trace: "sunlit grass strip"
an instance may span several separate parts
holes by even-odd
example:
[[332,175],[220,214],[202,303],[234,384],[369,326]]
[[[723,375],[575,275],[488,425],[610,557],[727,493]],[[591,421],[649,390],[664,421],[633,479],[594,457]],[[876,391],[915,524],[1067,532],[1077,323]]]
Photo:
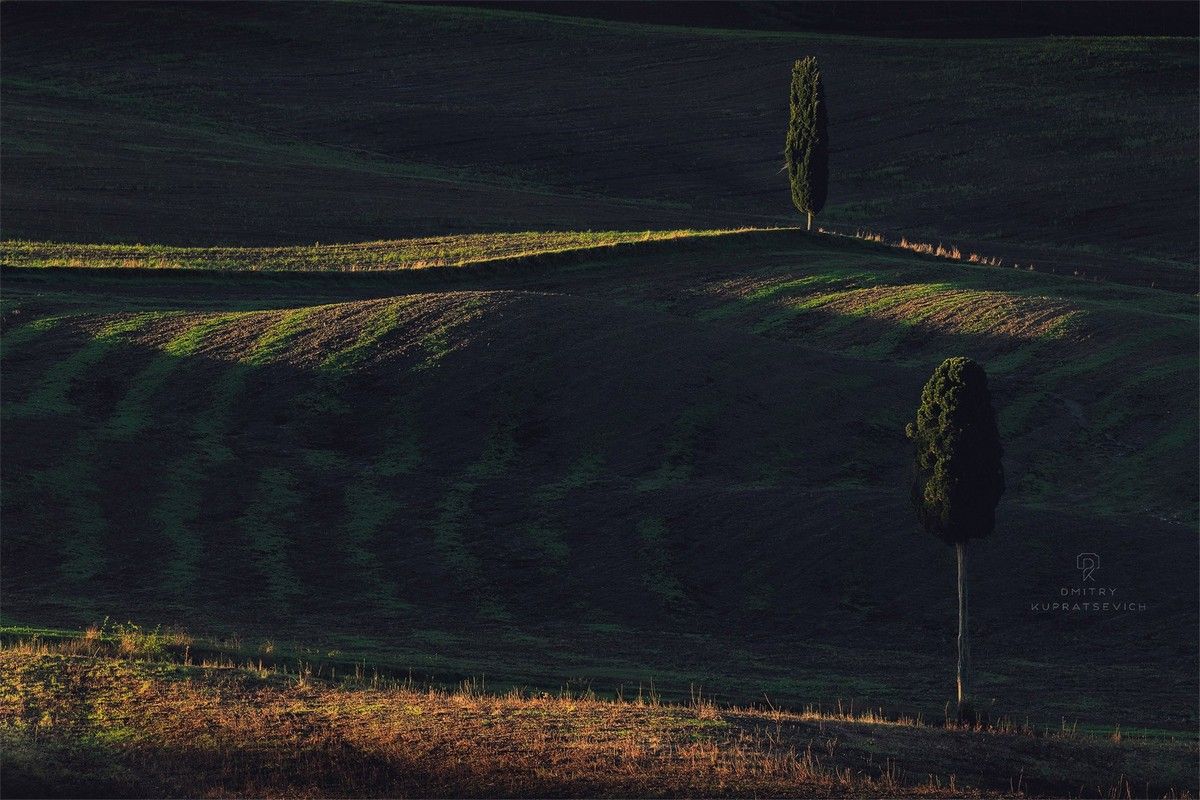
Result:
[[7,358],[13,349],[18,349],[25,344],[34,340],[53,329],[63,321],[66,317],[56,316],[37,318],[25,324],[11,328],[0,336],[0,359]]
[[124,336],[138,331],[163,314],[153,312],[146,312],[123,317],[107,323],[80,348],[66,358],[53,364],[43,376],[38,385],[24,402],[5,404],[4,416],[11,419],[35,416],[66,415],[76,410],[68,397],[73,381],[99,362],[119,344]]
[[[378,686],[350,675],[342,686],[315,679],[310,672],[213,662],[192,666],[108,654],[114,645],[83,642],[78,655],[50,651],[45,645],[19,645],[0,652],[0,738],[6,753],[6,772],[30,768],[60,787],[80,783],[81,764],[89,771],[83,779],[120,787],[119,794],[217,794],[228,796],[290,795],[471,796],[564,796],[584,785],[600,796],[720,796],[978,797],[979,793],[949,781],[945,788],[922,775],[920,785],[903,784],[894,768],[864,772],[829,764],[801,739],[772,739],[778,724],[805,720],[796,714],[720,708],[702,694],[686,705],[665,705],[654,695],[629,701],[600,699],[590,692],[488,694],[471,681],[452,691],[391,682]],[[875,725],[908,725],[907,720],[839,719],[828,721],[865,727],[862,736],[879,734]],[[974,731],[943,731],[938,745],[951,749]],[[989,734],[992,746],[1013,746]],[[103,760],[87,756],[102,747]]]
[[361,365],[372,353],[380,341],[400,324],[403,310],[414,302],[413,297],[399,297],[386,301],[381,307],[374,311],[362,325],[355,339],[349,346],[329,352],[320,364],[319,370],[333,374],[346,373]]
[[482,316],[484,302],[482,297],[475,296],[467,299],[445,314],[441,323],[420,339],[420,344],[425,354],[424,359],[415,367],[419,370],[426,370],[436,367],[444,357],[454,350],[456,346],[450,335],[454,330]]
[[269,363],[283,355],[294,342],[306,329],[306,322],[318,307],[303,307],[282,313],[270,327],[257,339],[251,352],[243,358],[244,363],[254,366],[258,366]]
[[314,271],[323,272],[397,270],[459,266],[486,261],[517,258],[643,242],[718,236],[753,231],[757,228],[726,229],[639,231],[481,233],[360,243],[283,247],[176,247],[157,245],[121,245],[61,243],[12,240],[0,242],[0,260],[7,264],[22,267],[57,268],[154,269],[184,269],[230,271]]

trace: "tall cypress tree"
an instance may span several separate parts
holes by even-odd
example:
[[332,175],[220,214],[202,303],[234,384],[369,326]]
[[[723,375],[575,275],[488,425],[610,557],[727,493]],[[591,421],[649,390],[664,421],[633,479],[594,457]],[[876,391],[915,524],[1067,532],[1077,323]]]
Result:
[[827,195],[828,171],[828,149],[827,116],[824,93],[816,58],[811,56],[796,61],[793,67],[790,90],[790,118],[785,144],[786,165],[790,182],[792,199],[796,208],[808,217],[808,230],[812,229],[812,217],[823,209]]
[[958,577],[958,647],[957,700],[959,721],[974,721],[969,692],[969,641],[967,615],[966,544],[969,539],[987,536],[994,529],[995,509],[1005,487],[1001,458],[1002,450],[985,372],[979,364],[965,357],[953,357],[938,366],[924,387],[916,420],[906,427],[907,436],[915,442],[915,473],[911,497],[922,527],[955,547]]

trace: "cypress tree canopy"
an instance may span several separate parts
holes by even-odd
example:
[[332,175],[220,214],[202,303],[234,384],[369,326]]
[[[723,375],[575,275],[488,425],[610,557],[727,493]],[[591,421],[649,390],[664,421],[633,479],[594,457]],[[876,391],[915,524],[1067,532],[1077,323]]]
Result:
[[993,530],[995,508],[1005,487],[1001,459],[1002,451],[985,372],[979,364],[965,357],[948,358],[937,367],[924,387],[915,423],[909,423],[905,432],[915,442],[916,466],[911,497],[919,518],[926,530],[953,544],[988,535]]
[[818,214],[823,208],[827,197],[828,161],[827,114],[823,89],[816,59],[810,56],[796,61],[793,67],[790,92],[790,117],[785,146],[786,165],[790,181],[793,204],[802,213]]

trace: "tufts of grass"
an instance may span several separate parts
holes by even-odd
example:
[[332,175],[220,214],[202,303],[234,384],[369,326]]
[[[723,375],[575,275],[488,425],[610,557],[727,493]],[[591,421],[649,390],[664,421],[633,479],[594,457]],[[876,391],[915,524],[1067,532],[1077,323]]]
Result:
[[282,313],[276,321],[258,338],[252,350],[244,359],[245,363],[256,366],[272,362],[282,356],[305,329],[305,323],[318,307],[303,307]]
[[[227,796],[261,796],[265,787],[283,794],[412,795],[560,795],[585,785],[589,794],[631,796],[661,793],[695,795],[726,793],[780,796],[847,795],[861,796],[974,797],[980,793],[951,781],[941,789],[926,777],[907,785],[893,770],[853,771],[834,761],[834,749],[803,747],[802,737],[818,730],[790,730],[808,722],[781,711],[774,735],[742,721],[748,718],[766,727],[754,714],[720,708],[697,691],[688,705],[665,705],[653,694],[626,703],[601,700],[589,691],[487,693],[473,680],[449,691],[400,683],[380,685],[352,673],[342,685],[318,678],[307,668],[284,672],[248,664],[233,668],[208,662],[197,666],[100,655],[65,655],[38,644],[22,644],[0,651],[0,738],[6,752],[6,786],[42,781],[75,795],[86,784],[112,795],[217,793]],[[836,724],[883,731],[872,722],[837,720]],[[450,760],[441,754],[449,748],[460,755]]]

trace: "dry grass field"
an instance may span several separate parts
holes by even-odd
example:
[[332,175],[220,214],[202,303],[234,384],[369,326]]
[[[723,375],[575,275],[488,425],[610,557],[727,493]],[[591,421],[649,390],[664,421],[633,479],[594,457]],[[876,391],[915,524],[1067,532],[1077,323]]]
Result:
[[888,719],[872,711],[719,707],[695,691],[687,704],[665,704],[650,689],[607,701],[588,691],[545,692],[516,689],[497,695],[475,681],[447,690],[380,678],[360,667],[347,674],[314,675],[310,665],[264,666],[262,655],[238,667],[227,652],[193,660],[190,638],[118,627],[107,633],[92,629],[79,638],[9,642],[0,653],[0,744],[4,745],[6,795],[160,797],[573,796],[978,797],[1005,796],[1179,796],[1198,751],[1195,743],[1125,736],[1093,737],[1069,729],[1045,730],[1004,723],[974,729],[910,718]]

